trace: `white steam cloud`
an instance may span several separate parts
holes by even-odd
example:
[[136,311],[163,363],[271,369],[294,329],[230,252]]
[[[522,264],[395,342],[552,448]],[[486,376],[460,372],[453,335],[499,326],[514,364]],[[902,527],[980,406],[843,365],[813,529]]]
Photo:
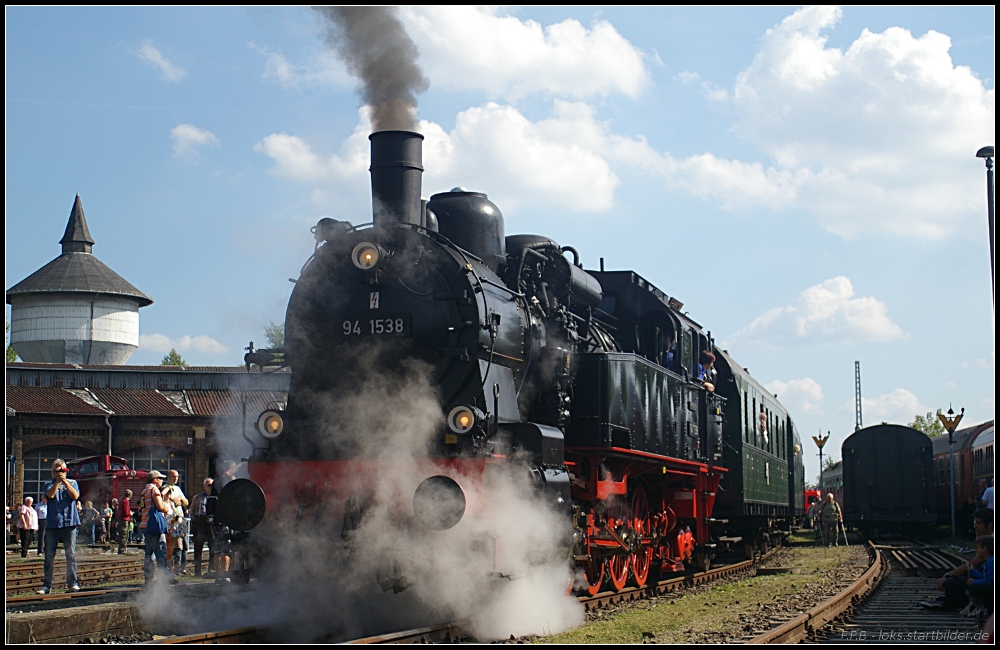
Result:
[[[309,438],[304,448],[323,450],[278,466],[277,484],[269,487],[267,519],[251,533],[262,552],[262,570],[249,591],[221,588],[224,594],[202,621],[193,611],[173,622],[191,631],[248,625],[271,625],[273,642],[335,642],[434,623],[462,620],[479,641],[564,630],[583,621],[583,608],[567,592],[573,578],[569,553],[570,522],[566,513],[554,511],[543,494],[530,485],[525,467],[515,462],[495,464],[493,458],[431,459],[428,452],[445,424],[431,368],[418,362],[401,361],[393,371],[358,376],[349,389],[321,395],[295,394],[318,412],[318,427],[287,433]],[[415,522],[413,494],[426,477],[448,475],[463,488],[466,512],[458,524],[446,530],[432,530]],[[237,459],[249,451],[241,430],[220,420],[219,455]],[[351,368],[386,368],[375,355],[360,355]],[[153,608],[162,605],[154,589],[146,597]],[[342,461],[322,460],[333,449]],[[149,615],[162,621],[162,608]]]

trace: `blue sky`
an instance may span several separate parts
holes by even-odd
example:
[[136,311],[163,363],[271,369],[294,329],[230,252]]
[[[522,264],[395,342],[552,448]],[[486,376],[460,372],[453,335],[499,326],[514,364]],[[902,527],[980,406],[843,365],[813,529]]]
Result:
[[[881,8],[539,8],[407,8],[400,12],[431,85],[418,99],[425,154],[424,196],[460,185],[488,193],[504,212],[507,233],[540,233],[579,250],[587,268],[634,269],[684,304],[684,308],[790,409],[806,441],[808,475],[819,471],[811,435],[831,431],[834,454],[854,426],[854,361],[861,361],[864,424],[911,421],[916,413],[964,406],[968,425],[995,417],[995,353],[984,166],[974,152],[995,139],[995,11],[993,7]],[[156,363],[173,346],[193,365],[238,364],[248,341],[263,342],[263,325],[282,321],[293,278],[313,248],[309,228],[325,215],[360,223],[370,221],[367,140],[370,125],[352,79],[325,44],[322,19],[308,8],[149,8],[7,7],[6,12],[6,287],[53,259],[75,195],[81,195],[98,257],[156,301],[140,311],[141,346],[129,363]]]

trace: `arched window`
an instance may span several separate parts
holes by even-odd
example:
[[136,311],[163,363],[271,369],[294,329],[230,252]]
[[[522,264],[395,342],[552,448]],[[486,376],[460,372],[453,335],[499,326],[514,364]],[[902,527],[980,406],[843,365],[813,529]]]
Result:
[[171,470],[176,470],[179,475],[178,483],[186,495],[190,496],[186,480],[186,475],[188,456],[174,449],[159,447],[142,447],[134,450],[128,454],[123,455],[132,470],[156,470],[164,474]]

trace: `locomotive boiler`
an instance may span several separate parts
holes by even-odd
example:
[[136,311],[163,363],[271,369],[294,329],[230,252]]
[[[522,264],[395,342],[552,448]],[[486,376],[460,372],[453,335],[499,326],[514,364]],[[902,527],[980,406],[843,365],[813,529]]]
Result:
[[[373,223],[359,226],[326,217],[315,226],[316,251],[297,279],[287,307],[284,349],[251,351],[246,358],[248,369],[283,363],[292,369],[288,403],[261,413],[256,427],[266,444],[256,447],[247,465],[252,481],[235,481],[220,494],[220,516],[240,532],[269,520],[322,522],[336,543],[350,544],[375,517],[389,521],[399,536],[480,534],[486,555],[498,551],[493,495],[504,480],[527,484],[536,501],[558,517],[566,562],[575,568],[577,590],[590,593],[644,584],[657,573],[707,567],[722,545],[740,540],[713,517],[721,482],[744,461],[724,452],[725,421],[740,410],[739,392],[714,391],[710,352],[727,359],[700,325],[681,312],[682,305],[633,271],[585,271],[576,250],[539,235],[505,236],[503,215],[485,194],[458,188],[421,200],[422,135],[405,131],[380,131],[370,135]],[[768,468],[765,502],[785,500],[783,508],[741,508],[736,515],[764,517],[764,523],[740,530],[763,532],[794,510],[794,454],[799,456],[790,419],[772,396],[766,396],[777,442],[766,452],[782,460]],[[379,563],[375,578],[384,589],[402,590],[411,582],[415,559],[395,556]],[[387,552],[376,547],[384,535],[368,542],[371,553]]]

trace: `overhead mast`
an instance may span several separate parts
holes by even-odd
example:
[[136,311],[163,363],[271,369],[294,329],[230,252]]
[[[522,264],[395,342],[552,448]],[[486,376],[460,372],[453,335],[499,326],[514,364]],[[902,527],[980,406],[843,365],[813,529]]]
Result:
[[856,418],[855,431],[859,430],[863,427],[862,420],[861,380],[860,377],[860,361],[855,361],[855,384]]

